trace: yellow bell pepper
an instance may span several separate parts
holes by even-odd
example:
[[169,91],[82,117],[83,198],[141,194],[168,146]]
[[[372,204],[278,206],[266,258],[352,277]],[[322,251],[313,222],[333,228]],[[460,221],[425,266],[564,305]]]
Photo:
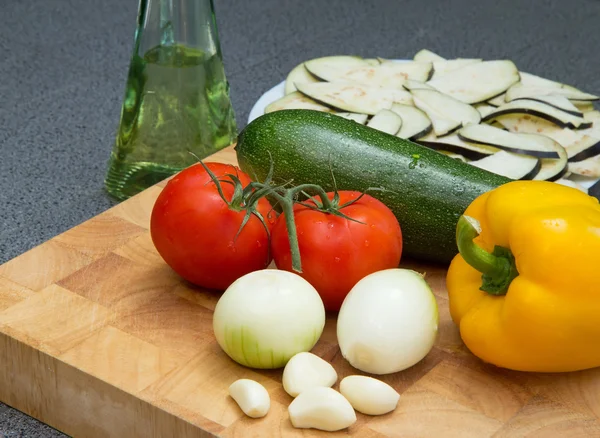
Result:
[[452,320],[459,326],[461,338],[472,353],[484,361],[500,367],[519,371],[558,372],[574,371],[600,366],[600,205],[598,200],[576,189],[545,181],[514,181],[501,186],[478,197],[467,209],[457,224],[457,242],[460,253],[451,262],[446,280]]

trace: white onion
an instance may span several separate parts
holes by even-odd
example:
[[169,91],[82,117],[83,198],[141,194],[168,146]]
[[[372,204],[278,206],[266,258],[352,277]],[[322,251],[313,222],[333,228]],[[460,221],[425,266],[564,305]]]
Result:
[[291,357],[298,353],[310,351],[321,336],[325,323],[325,311],[323,303],[318,293],[312,285],[295,273],[272,269],[264,269],[244,275],[234,282],[223,294],[217,303],[213,317],[213,330],[218,343],[225,353],[241,365],[261,369],[272,369],[284,367]]
[[337,337],[342,355],[350,364],[361,371],[373,374],[388,374],[401,371],[414,365],[424,358],[432,348],[436,338],[439,320],[436,300],[429,286],[421,274],[408,269],[389,269],[370,274],[359,281],[345,298],[338,315],[337,328]]

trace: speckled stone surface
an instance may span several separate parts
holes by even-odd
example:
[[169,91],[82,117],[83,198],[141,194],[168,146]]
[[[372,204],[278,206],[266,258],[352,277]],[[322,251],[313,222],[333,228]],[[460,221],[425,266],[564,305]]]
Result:
[[[0,264],[116,204],[103,191],[103,178],[117,126],[137,10],[137,0],[84,1],[80,0],[2,0],[0,10],[0,229]],[[312,57],[337,54],[407,58],[425,46],[447,57],[511,58],[520,69],[574,85],[593,93],[600,93],[600,2],[596,0],[457,0],[453,1],[409,0],[260,0],[215,0],[222,48],[239,126],[243,127],[253,104],[264,92],[282,80],[293,66]],[[64,435],[0,403],[0,437],[58,437]]]

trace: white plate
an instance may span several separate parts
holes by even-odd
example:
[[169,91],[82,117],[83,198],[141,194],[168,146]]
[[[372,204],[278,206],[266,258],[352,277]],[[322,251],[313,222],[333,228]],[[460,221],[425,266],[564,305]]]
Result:
[[253,107],[249,115],[248,123],[249,123],[258,117],[264,114],[266,106],[275,101],[283,97],[284,97],[285,87],[285,80],[279,84],[269,90],[260,97]]
[[[283,81],[266,92],[260,97],[253,107],[249,115],[248,122],[249,123],[260,116],[264,114],[264,111],[267,105],[283,97],[285,92],[285,80]],[[581,185],[586,188],[590,188],[594,183],[599,180],[572,174],[569,179]]]

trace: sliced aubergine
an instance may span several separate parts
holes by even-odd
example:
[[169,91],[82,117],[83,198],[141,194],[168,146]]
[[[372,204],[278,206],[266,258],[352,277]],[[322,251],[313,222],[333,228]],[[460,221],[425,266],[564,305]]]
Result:
[[305,65],[309,72],[315,76],[325,81],[332,82],[347,82],[376,87],[395,89],[402,89],[405,80],[410,79],[421,81],[425,81],[430,77],[433,68],[432,63],[408,62],[385,61],[377,65],[362,65],[347,67],[332,66],[327,64],[307,62]]
[[496,153],[479,160],[471,161],[470,164],[485,170],[516,180],[532,180],[539,172],[541,168],[541,161],[539,158],[527,155],[517,154],[505,151],[500,151]]
[[394,90],[347,83],[334,83],[322,82],[320,83],[310,83],[296,84],[299,91],[314,100],[343,111],[363,114],[374,115],[381,110],[391,108],[393,103],[397,103],[412,104],[412,95],[405,90]]
[[360,124],[364,125],[367,121],[369,116],[367,114],[363,114],[346,112],[336,112],[338,113],[334,113],[334,114],[347,119],[352,120]]
[[542,87],[530,85],[526,85],[520,82],[511,86],[506,92],[506,100],[510,102],[521,97],[541,96],[548,95],[557,95],[565,97],[571,100],[586,101],[593,101],[598,100],[598,96],[583,92],[573,88],[560,88]]
[[527,114],[539,117],[554,123],[561,127],[566,127],[576,129],[583,129],[591,127],[591,122],[587,122],[583,117],[578,117],[553,107],[545,103],[529,100],[517,100],[505,104],[499,107],[493,112],[484,117],[483,121],[493,120],[500,116],[508,114]]
[[595,124],[596,123],[600,124],[600,111],[596,110],[592,110],[594,111],[585,112],[583,118],[587,121]]
[[471,104],[483,102],[503,93],[514,84],[519,81],[519,73],[513,62],[508,60],[497,60],[493,61],[487,61],[471,64],[456,70],[449,72],[438,78],[431,79],[428,83],[439,91],[465,103]]
[[367,64],[372,66],[374,65],[378,65],[380,64],[380,60],[377,58],[365,58],[364,61]]
[[443,61],[446,59],[439,55],[427,49],[423,49],[418,52],[413,57],[414,61],[423,62],[430,62]]
[[404,82],[403,86],[406,90],[410,91],[416,89],[427,89],[434,90],[436,89],[424,82],[408,79]]
[[587,177],[600,178],[600,156],[596,156],[582,161],[574,162],[569,162],[568,169],[571,173]]
[[462,128],[458,131],[458,135],[462,140],[491,146],[511,152],[529,155],[541,158],[549,158],[558,159],[559,157],[554,146],[555,141],[542,135],[517,133],[507,131],[483,124],[478,125],[469,125]]
[[304,63],[293,68],[288,75],[285,81],[284,92],[287,95],[297,91],[295,84],[297,82],[307,83],[312,82],[319,82],[319,79],[314,76],[305,69]]
[[588,193],[588,189],[587,189],[581,185],[576,182],[569,179],[567,179],[563,177],[555,181],[554,182],[558,184],[566,186],[577,189],[587,194]]
[[594,104],[591,102],[572,100],[571,101],[576,107],[579,111],[583,113],[590,112],[595,110]]
[[459,154],[470,160],[477,160],[496,153],[500,151],[498,148],[466,142],[461,139],[455,134],[450,135],[437,139],[433,133],[425,137],[416,140],[417,143],[439,151],[445,151]]
[[[593,99],[594,95],[584,92],[572,86],[545,78],[526,72],[520,72],[521,79],[520,86],[527,88],[532,88],[536,89],[549,90],[564,89],[567,97],[575,104],[576,103],[589,102],[597,99]],[[577,100],[577,97],[569,97],[569,94],[573,94],[577,95],[582,94],[586,95],[585,99]],[[547,92],[554,95],[561,94],[561,92],[552,91]]]
[[578,117],[583,117],[583,113],[567,98],[563,96],[557,95],[543,95],[541,96],[536,96],[518,97],[517,99],[513,99],[513,102],[519,100],[530,100],[539,102],[544,103],[558,109]]
[[487,103],[492,106],[497,107],[501,106],[506,103],[506,93],[503,93],[493,98],[488,100]]
[[575,131],[567,128],[561,128],[552,123],[538,117],[527,115],[506,115],[495,119],[511,132],[542,135],[553,139],[566,149],[569,162],[581,161],[600,154],[600,141],[595,137],[587,134],[589,130],[579,130]]
[[600,200],[600,180],[588,188],[588,193],[589,195],[594,197],[599,200]]
[[526,72],[522,71],[520,73],[520,81],[523,85],[536,87],[543,88],[563,88],[564,84]]
[[448,134],[462,126],[469,124],[476,124],[480,122],[481,117],[478,111],[470,105],[466,104],[440,92],[433,90],[419,89],[411,90],[414,105],[425,113],[432,122],[435,135],[439,137]]
[[566,176],[569,170],[568,167],[568,158],[566,150],[558,143],[554,141],[554,146],[559,158],[557,159],[551,159],[547,158],[541,159],[541,169],[533,180],[538,180],[555,181]]
[[437,79],[451,71],[457,70],[468,65],[482,62],[483,59],[462,59],[442,60],[433,62],[433,74],[432,79]]
[[288,109],[307,109],[328,112],[333,112],[333,109],[318,102],[297,91],[295,91],[271,103],[265,107],[265,113]]
[[475,110],[476,108],[482,118],[494,111],[496,110],[496,107],[486,103],[484,103],[474,104]]
[[332,68],[343,69],[361,66],[369,65],[369,62],[363,58],[358,56],[344,55],[339,56],[329,56],[312,59],[304,62],[303,64],[308,71],[310,72],[309,66],[318,66]]
[[366,126],[373,128],[391,135],[396,135],[400,129],[403,123],[403,119],[396,113],[390,110],[384,109],[376,113],[368,122]]
[[450,157],[466,163],[467,163],[470,161],[465,157],[463,155],[448,151],[443,150],[439,150],[439,152]]
[[394,103],[391,108],[391,111],[395,112],[402,120],[402,125],[400,129],[396,134],[397,137],[412,140],[425,136],[432,130],[432,123],[428,116],[421,110],[413,106]]
[[578,162],[600,155],[600,140],[568,129],[564,129],[553,134],[551,138],[552,138],[564,147],[567,152],[569,162]]

